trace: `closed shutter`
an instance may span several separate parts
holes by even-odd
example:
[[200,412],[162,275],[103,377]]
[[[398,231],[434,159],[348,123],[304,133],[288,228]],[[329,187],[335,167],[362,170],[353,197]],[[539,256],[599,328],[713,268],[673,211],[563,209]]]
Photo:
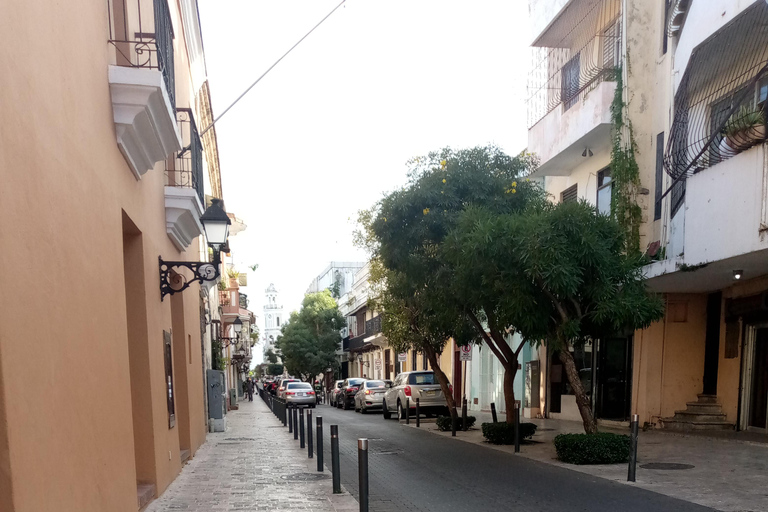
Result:
[[564,190],[561,194],[561,202],[576,201],[578,197],[578,193],[577,184],[574,185]]
[[167,403],[168,415],[169,429],[175,427],[175,404],[174,399],[173,376],[171,342],[171,332],[167,331],[163,331],[163,332],[165,367],[165,377],[167,392]]

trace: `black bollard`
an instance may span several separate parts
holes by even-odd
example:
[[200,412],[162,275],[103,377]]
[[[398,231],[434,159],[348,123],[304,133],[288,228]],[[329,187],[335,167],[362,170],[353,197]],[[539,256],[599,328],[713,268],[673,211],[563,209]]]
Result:
[[300,444],[300,448],[305,448],[305,439],[304,412],[304,408],[299,408],[299,430]]
[[632,417],[630,443],[631,441],[628,474],[628,482],[636,482],[636,473],[637,451],[639,415],[635,414]]
[[312,459],[314,455],[313,452],[313,441],[312,418],[312,411],[307,409],[307,440],[308,454],[308,458]]
[[359,477],[359,508],[360,512],[368,512],[369,493],[368,470],[368,439],[364,438],[360,438],[358,441],[358,455]]
[[292,420],[293,426],[294,440],[298,439],[299,432],[298,423],[298,410],[296,406],[294,405],[292,409]]
[[287,424],[286,405],[278,400],[278,404],[282,421],[284,428]]
[[[290,408],[288,408],[288,432],[291,433],[293,432],[293,426],[292,413]],[[286,407],[288,407],[287,405],[286,403]]]
[[406,424],[410,424],[410,397],[406,397]]
[[515,433],[515,453],[520,453],[520,402],[516,400],[514,404],[514,411]]
[[420,427],[420,399],[416,397],[416,428]]
[[457,421],[458,421],[456,408],[454,405],[453,409],[452,420],[452,437],[456,436],[457,425]]
[[316,417],[317,441],[317,472],[324,472],[323,455],[323,436],[322,417]]
[[467,402],[466,398],[463,398],[462,405],[462,430],[465,431],[467,430]]
[[338,425],[331,425],[331,444],[332,466],[333,488],[333,493],[337,494],[341,493],[340,476],[339,448],[338,431]]
[[490,406],[492,415],[492,419],[493,423],[497,423],[497,415],[495,405],[495,403],[491,403]]

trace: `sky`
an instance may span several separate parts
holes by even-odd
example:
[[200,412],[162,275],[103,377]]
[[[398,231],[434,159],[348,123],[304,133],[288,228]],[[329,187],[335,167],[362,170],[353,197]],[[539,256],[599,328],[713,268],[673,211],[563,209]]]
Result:
[[[352,236],[358,212],[405,183],[408,159],[448,146],[461,148],[494,143],[512,155],[526,147],[525,88],[530,59],[527,0],[348,0],[270,72],[216,124],[224,199],[228,210],[244,221],[248,229],[229,239],[236,268],[249,274],[246,291],[263,333],[264,289],[274,282],[286,315],[299,307],[309,283],[332,261],[365,261],[368,255],[353,246]],[[341,0],[198,0],[214,116],[221,113],[272,64],[336,6]],[[259,264],[255,273],[246,267]]]

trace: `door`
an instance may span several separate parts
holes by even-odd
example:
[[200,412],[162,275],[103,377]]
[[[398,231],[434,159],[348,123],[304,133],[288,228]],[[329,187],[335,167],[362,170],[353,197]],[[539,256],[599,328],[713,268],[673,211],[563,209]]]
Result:
[[742,403],[745,408],[746,429],[764,432],[768,431],[768,326],[751,327],[745,350],[746,365],[745,370],[746,381],[744,386],[745,394]]
[[597,376],[597,409],[596,414],[598,418],[623,421],[629,418],[631,393],[631,369],[632,337],[627,338],[609,338],[599,341]]

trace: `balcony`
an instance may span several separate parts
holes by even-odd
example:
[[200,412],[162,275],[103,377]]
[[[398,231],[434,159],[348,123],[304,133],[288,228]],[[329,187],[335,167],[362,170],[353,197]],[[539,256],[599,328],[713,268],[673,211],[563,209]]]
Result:
[[203,151],[196,124],[191,109],[180,109],[175,113],[184,146],[178,153],[166,159],[165,189],[166,227],[169,237],[177,248],[182,251],[186,249],[196,237],[203,233],[200,218],[204,211]]
[[534,61],[529,75],[527,104],[529,133],[528,150],[540,157],[540,167],[532,176],[556,175],[561,176],[569,175],[587,147],[594,155],[606,157],[610,154],[610,108],[616,88],[615,79],[621,63],[621,20],[620,3],[610,0],[573,0],[564,4],[556,15],[550,11],[564,2],[531,2],[533,22],[540,24],[554,16],[533,43]]
[[682,209],[685,221],[681,230],[682,247],[676,248],[673,258],[653,263],[644,269],[650,288],[659,292],[698,293],[718,290],[733,284],[733,270],[743,270],[743,280],[768,274],[768,196],[765,191],[768,186],[768,168],[766,164],[766,145],[762,144],[740,153],[686,179],[686,196]]
[[249,302],[246,294],[243,293],[239,293],[239,305],[241,309],[248,309]]
[[182,147],[176,123],[173,45],[173,33],[167,0],[108,0],[110,64],[108,74],[118,146],[137,180],[157,163]]

